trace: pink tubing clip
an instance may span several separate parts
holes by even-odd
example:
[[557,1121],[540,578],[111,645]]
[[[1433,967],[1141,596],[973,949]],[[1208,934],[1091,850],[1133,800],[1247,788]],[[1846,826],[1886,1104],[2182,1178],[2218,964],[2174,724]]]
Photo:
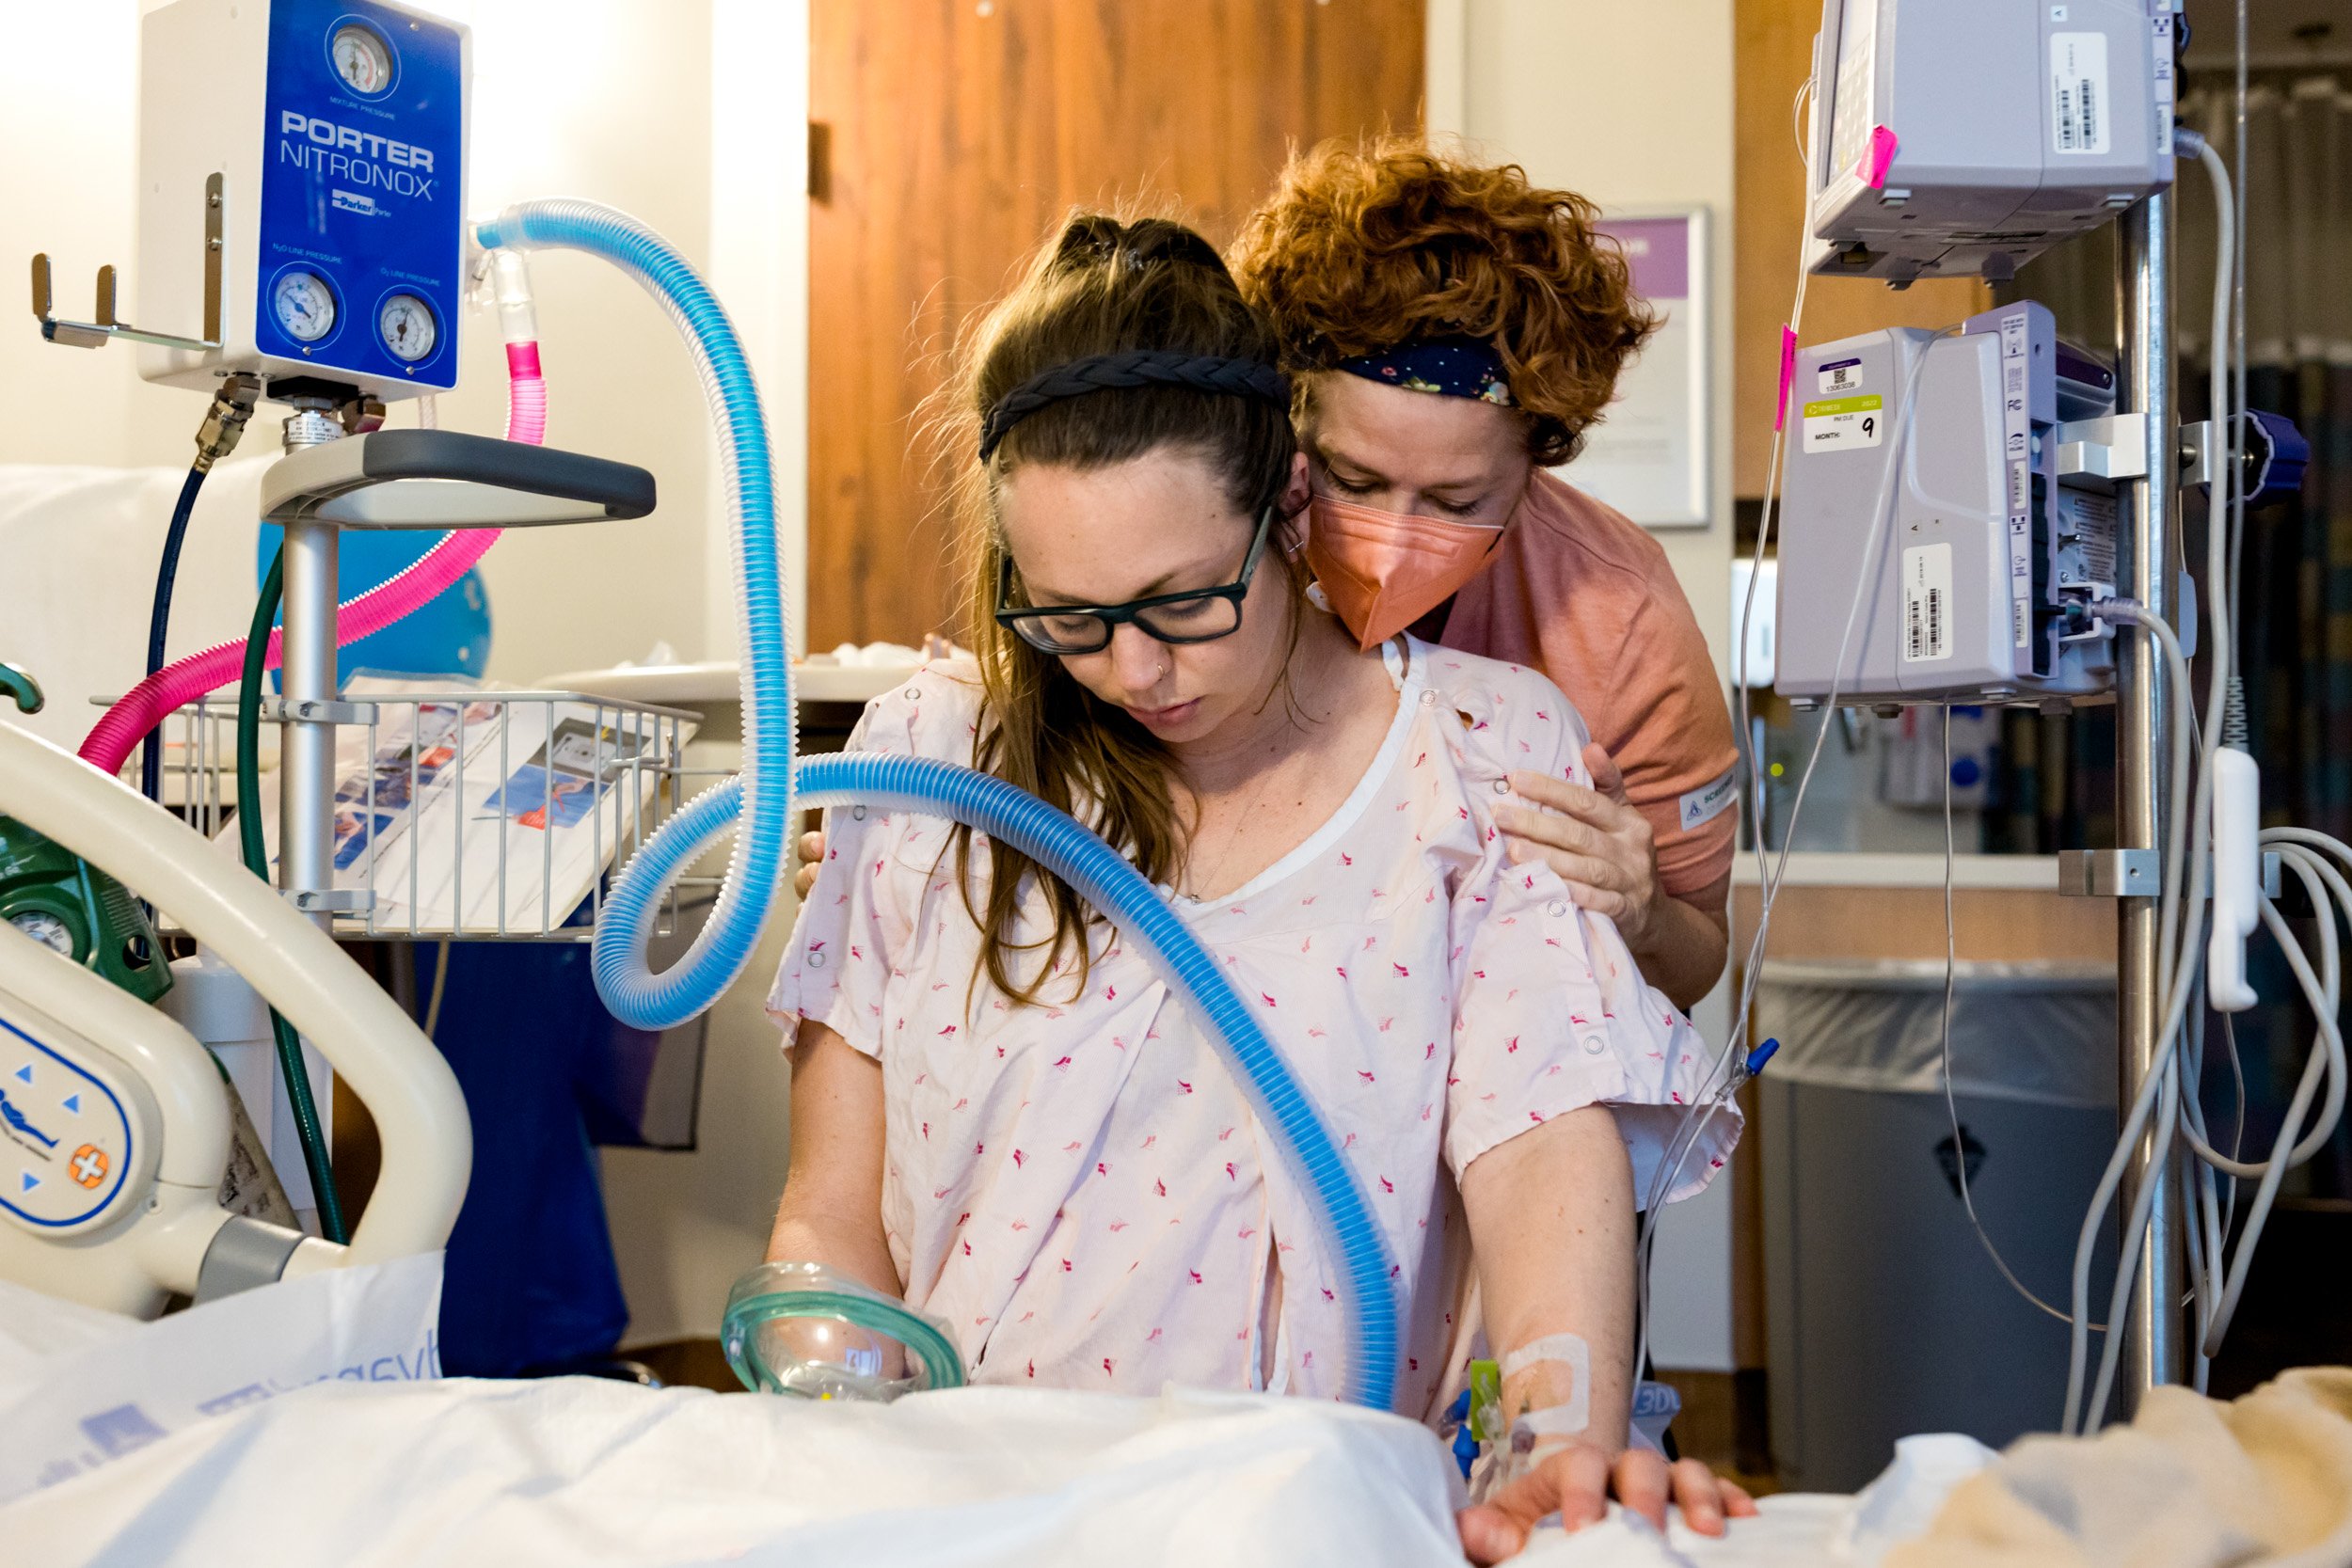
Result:
[[1783,430],[1793,380],[1798,341],[1797,332],[1785,323],[1782,331],[1779,379],[1773,424],[1775,435]]
[[1883,190],[1889,167],[1899,149],[1899,138],[1889,128],[1882,124],[1874,127],[1863,157],[1853,171],[1869,189]]
[[[171,712],[240,678],[247,641],[240,637],[189,656],[148,677],[108,709],[83,742],[78,754],[104,773],[118,774],[133,750]],[[447,533],[428,553],[388,580],[338,607],[337,646],[347,645],[400,621],[453,586],[488,552],[502,530],[459,530]],[[507,439],[536,445],[543,442],[548,399],[535,341],[508,343],[510,375]],[[282,629],[272,629],[264,668],[279,667]]]

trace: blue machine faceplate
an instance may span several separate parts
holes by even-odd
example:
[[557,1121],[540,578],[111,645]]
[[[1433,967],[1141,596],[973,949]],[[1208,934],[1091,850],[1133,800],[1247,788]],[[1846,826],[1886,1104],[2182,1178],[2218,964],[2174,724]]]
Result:
[[[320,376],[359,375],[439,390],[454,387],[462,272],[463,46],[456,29],[363,0],[271,0],[269,24],[255,343],[263,353],[313,365]],[[332,329],[309,343],[287,333],[278,315],[278,290],[291,276],[306,271],[325,284],[335,305]],[[382,335],[385,306],[403,293],[424,302],[437,340],[430,354],[411,363],[389,351]],[[358,92],[336,71],[335,38],[353,26],[372,32],[390,63],[380,88]]]

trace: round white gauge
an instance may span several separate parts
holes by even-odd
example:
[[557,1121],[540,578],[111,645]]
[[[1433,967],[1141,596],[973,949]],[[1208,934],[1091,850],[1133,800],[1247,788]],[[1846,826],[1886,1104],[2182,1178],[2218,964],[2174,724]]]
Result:
[[274,288],[274,305],[278,322],[288,336],[302,343],[316,342],[329,334],[335,325],[337,310],[334,295],[325,281],[310,272],[296,270],[281,275]]
[[340,78],[356,92],[371,96],[383,92],[390,84],[391,62],[388,45],[372,28],[357,24],[347,24],[333,35],[330,47],[331,60]]
[[383,344],[395,358],[411,365],[431,356],[437,343],[437,326],[430,308],[415,295],[397,293],[385,300],[379,309],[378,326]]
[[71,930],[57,915],[40,911],[27,911],[12,917],[10,923],[17,930],[69,958],[73,956],[73,943]]

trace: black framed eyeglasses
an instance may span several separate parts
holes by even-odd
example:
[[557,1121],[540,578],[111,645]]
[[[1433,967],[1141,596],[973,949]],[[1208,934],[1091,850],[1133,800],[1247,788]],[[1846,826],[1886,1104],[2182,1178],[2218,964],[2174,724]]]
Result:
[[1117,625],[1131,622],[1152,638],[1172,645],[1212,641],[1232,634],[1240,626],[1243,601],[1272,530],[1277,509],[1270,504],[1263,513],[1236,580],[1223,585],[1150,596],[1113,606],[1057,606],[1043,609],[1011,606],[1013,563],[1009,553],[1001,559],[996,621],[1040,651],[1067,657],[1098,652],[1107,646]]

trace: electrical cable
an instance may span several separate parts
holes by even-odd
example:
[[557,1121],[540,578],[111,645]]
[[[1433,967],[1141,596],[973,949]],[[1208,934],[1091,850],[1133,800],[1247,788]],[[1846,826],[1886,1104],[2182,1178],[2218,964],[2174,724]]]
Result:
[[[2328,1050],[2312,1055],[2282,1121],[2273,1153],[2251,1202],[2201,1349],[2206,1355],[2216,1354],[2242,1297],[2255,1246],[2291,1161],[2287,1153],[2307,1113],[2322,1074],[2331,1060],[2340,1069],[2344,1049],[2336,1014],[2340,992],[2339,951],[2334,911],[2329,909],[2307,852],[2291,849],[2282,853],[2282,862],[2302,879],[2315,908],[2321,911],[2322,973],[2314,978],[2307,957],[2266,895],[2261,899],[2261,918],[2283,953],[2317,1019]],[[2314,1126],[2322,1145],[2334,1131],[2333,1121],[2320,1118]]]
[[422,1031],[429,1039],[436,1039],[438,1021],[444,998],[452,947],[451,939],[444,937],[437,944],[435,974],[421,1025]]
[[[2101,1221],[2121,1182],[2167,1085],[2171,1083],[2169,1043],[2177,1037],[2179,1017],[2168,1007],[2156,1034],[2156,1053],[2125,1116],[2122,1130],[2078,1234],[2073,1270],[2068,1389],[2061,1430],[2070,1436],[2081,1431],[2076,1415],[2088,1369],[2089,1274]],[[2193,691],[2187,666],[2171,628],[2133,601],[2110,599],[2092,608],[2100,618],[2137,624],[2159,646],[2184,712],[2193,709]],[[2175,724],[2171,816],[2177,828],[2186,784],[2187,731]],[[2119,1288],[2127,1288],[2137,1265],[2138,1228],[2126,1229],[2116,1265]],[[2177,901],[2180,873],[2179,834],[2174,833],[2165,870],[2168,908]],[[2195,904],[2201,904],[2204,882],[2202,866],[2195,869]],[[2109,1334],[2105,1350],[2119,1353],[2122,1335]],[[2158,1183],[2143,1181],[2139,1197],[2149,1199]],[[2112,1307],[2106,1321],[2111,1324],[2122,1320],[2122,1307]],[[2185,1011],[2185,990],[2176,997]],[[2161,1169],[2161,1162],[2151,1162],[2151,1169]],[[2160,1144],[2169,1148],[2169,1138],[2160,1136]],[[2112,1365],[2103,1353],[2103,1367]]]
[[[2006,1260],[1974,1208],[1963,1128],[1958,1114],[1952,1078],[1952,1032],[1956,1002],[1957,958],[1954,910],[1955,851],[1951,768],[1951,705],[1942,705],[1944,873],[1942,895],[1946,961],[1940,1025],[1940,1052],[1942,1089],[1951,1130],[1958,1189],[1968,1219],[1982,1248],[2012,1290],[2038,1309],[2061,1323],[2071,1323],[2070,1314],[2047,1302],[2024,1284]],[[2092,1324],[2093,1332],[2106,1332],[2106,1324]]]
[[[167,629],[178,568],[196,499],[205,479],[208,466],[200,461],[189,468],[171,515],[161,553],[152,598],[144,673],[151,678],[164,668]],[[163,738],[160,728],[152,728],[141,739],[140,792],[160,804]]]
[[[2314,1049],[2269,1160],[2256,1164],[2219,1155],[2203,1134],[2201,1115],[2184,1105],[2181,1079],[2185,1048],[2182,1023],[2190,997],[2198,993],[2201,946],[2192,936],[2182,942],[2153,1062],[2078,1235],[2074,1277],[2076,1320],[2071,1338],[2066,1432],[2094,1431],[2111,1395],[2121,1340],[2110,1335],[2088,1408],[2080,1407],[2087,1334],[2087,1269],[2100,1224],[2143,1132],[2155,1117],[2158,1170],[2179,1132],[2184,1154],[2234,1177],[2259,1176],[2263,1183],[2232,1248],[2227,1243],[2231,1220],[2215,1214],[2201,1177],[2195,1299],[2201,1323],[2197,1354],[2206,1359],[2217,1354],[2240,1297],[2255,1246],[2284,1171],[2326,1148],[2343,1116],[2346,1088],[2352,1085],[2336,1014],[2340,992],[2337,915],[2352,921],[2352,880],[2317,858],[2320,852],[2352,867],[2352,847],[2308,829],[2269,829],[2261,836],[2303,880],[2325,925],[2318,974],[2266,896],[2261,901],[2262,922],[2279,943],[2320,1024]],[[2092,608],[2097,617],[2138,624],[2161,648],[2178,699],[2185,705],[2191,685],[2186,662],[2169,626],[2130,601],[2107,601]],[[2124,1233],[2109,1323],[2128,1304],[2155,1182],[2144,1182]],[[2188,869],[2188,906],[2202,920],[2204,832],[2200,826]],[[2176,814],[2184,782],[2176,767],[2172,789]],[[2311,1101],[2325,1082],[2328,1094],[2314,1115]]]
[[2189,716],[2198,713],[2194,686],[2176,637],[2168,625],[2136,602],[2117,599],[2093,608],[2099,618],[2134,623],[2160,646],[2175,688],[2181,719],[2171,726],[2171,787],[2158,924],[2158,971],[2162,1006],[2151,1063],[2125,1123],[2129,1133],[2117,1145],[2076,1242],[2065,1432],[2094,1430],[2121,1354],[2122,1336],[2110,1334],[2103,1350],[2091,1410],[2078,1416],[2088,1345],[2088,1270],[2099,1223],[2122,1180],[2156,1099],[2170,1108],[2156,1132],[2155,1149],[2119,1254],[2115,1302],[2106,1321],[2118,1323],[2135,1283],[2145,1221],[2179,1118],[2178,1041],[2202,951],[2199,940],[2206,916],[2213,752],[2226,728],[2234,617],[2228,553],[2232,430],[2228,354],[2236,237],[2229,170],[2203,138],[2184,128],[2175,132],[2178,150],[2198,158],[2214,187],[2217,214],[2216,275],[2213,297],[2211,400],[2215,471],[2209,492],[2206,592],[2212,626],[2208,697],[2198,736],[2193,809],[2182,812],[2191,771]]
[[[283,550],[278,550],[265,575],[245,647],[236,719],[237,820],[244,866],[266,883],[271,880],[260,813],[259,752],[260,707],[265,652],[282,595]],[[269,1018],[297,1136],[314,1193],[321,1231],[326,1240],[342,1244],[349,1239],[299,1037],[291,1024],[272,1006]]]

